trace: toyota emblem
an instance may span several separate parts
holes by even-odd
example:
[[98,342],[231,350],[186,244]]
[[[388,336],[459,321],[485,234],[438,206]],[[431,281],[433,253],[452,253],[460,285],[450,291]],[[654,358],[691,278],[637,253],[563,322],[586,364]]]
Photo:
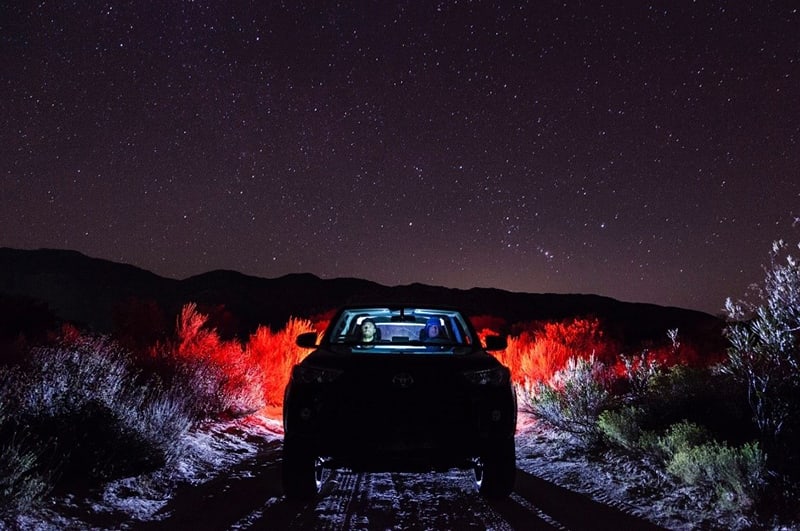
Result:
[[402,389],[406,389],[411,387],[414,383],[413,377],[407,373],[400,373],[393,376],[392,381],[393,386]]

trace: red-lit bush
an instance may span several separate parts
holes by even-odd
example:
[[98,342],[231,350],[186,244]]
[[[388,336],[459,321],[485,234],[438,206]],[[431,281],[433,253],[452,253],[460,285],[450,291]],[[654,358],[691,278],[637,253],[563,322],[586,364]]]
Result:
[[[266,405],[282,406],[284,387],[292,367],[309,352],[296,346],[295,339],[298,334],[314,330],[311,321],[291,318],[282,330],[273,331],[267,326],[259,326],[244,345],[236,339],[223,339],[207,315],[199,311],[195,304],[191,303],[183,306],[175,322],[175,331],[171,338],[151,346],[145,356],[140,356],[140,365],[157,373],[168,382],[178,382],[193,399],[199,416],[212,416],[222,413],[237,415],[257,410]],[[217,315],[226,314],[217,308]]]
[[[221,412],[240,413],[255,410],[265,405],[282,406],[284,391],[292,366],[304,358],[309,352],[294,345],[296,336],[305,332],[325,329],[331,316],[331,312],[322,313],[311,319],[292,318],[278,331],[262,325],[243,344],[235,338],[224,339],[216,328],[221,319],[213,320],[193,304],[186,304],[180,312],[173,337],[147,349],[150,355],[146,360],[170,379],[176,376],[184,380],[187,391],[197,395],[204,416]],[[614,369],[622,382],[637,369],[632,364],[626,367],[619,353],[618,342],[607,337],[597,318],[575,318],[556,322],[535,322],[511,326],[515,334],[508,338],[508,348],[493,354],[510,369],[514,383],[522,393],[529,391],[536,382],[549,382],[554,374],[563,369],[570,358],[587,360],[591,357]],[[679,362],[686,363],[697,358],[696,350],[678,341],[676,331],[670,336],[671,344],[648,349],[648,361],[663,367]],[[509,328],[505,320],[486,315],[471,318],[483,342],[488,334],[496,334]],[[142,312],[149,314],[156,310],[146,304]],[[215,309],[216,315],[228,315],[222,307]]]
[[705,360],[700,354],[698,350],[693,344],[683,341],[679,333],[679,328],[666,330],[666,336],[668,341],[660,344],[648,344],[642,350],[642,356],[646,356],[650,362],[666,368],[670,367],[677,364],[694,367],[707,366],[720,359],[715,356],[707,356]]
[[592,355],[599,361],[605,362],[614,359],[616,348],[614,343],[606,338],[598,320],[593,318],[578,318],[559,322],[532,323],[524,326],[518,336],[509,337],[507,350],[495,354],[499,360],[511,369],[513,382],[525,386],[538,382],[549,381],[556,372],[562,369],[570,358],[588,359]]
[[249,357],[257,366],[263,380],[264,398],[267,405],[282,406],[284,389],[288,381],[292,366],[299,362],[310,352],[306,349],[302,349],[295,344],[296,336],[302,333],[313,331],[314,327],[309,320],[290,318],[286,325],[281,331],[274,332],[268,327],[260,326],[250,338],[246,349]]
[[214,328],[207,326],[208,316],[198,311],[195,304],[185,304],[177,318],[174,336],[163,342],[156,343],[148,351],[149,355],[140,361],[146,368],[159,374],[170,385],[182,387],[191,399],[198,416],[212,416],[222,413],[240,414],[256,410],[263,405],[262,381],[255,365],[248,357],[242,345],[236,340],[223,340]]
[[206,326],[208,316],[197,311],[195,304],[187,304],[183,308],[177,322],[175,350],[174,354],[177,360],[192,367],[196,377],[193,383],[200,386],[203,393],[212,405],[216,403],[219,410],[236,414],[253,411],[262,407],[264,394],[263,379],[253,358],[236,339],[222,340],[216,329]]
[[308,317],[308,321],[312,322],[313,329],[320,333],[326,330],[331,320],[334,316],[336,314],[336,310],[328,310]]

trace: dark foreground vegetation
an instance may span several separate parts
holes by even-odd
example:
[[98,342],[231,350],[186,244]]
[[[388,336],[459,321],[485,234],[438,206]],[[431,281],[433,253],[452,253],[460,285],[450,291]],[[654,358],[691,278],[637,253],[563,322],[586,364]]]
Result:
[[[472,316],[480,333],[509,333],[508,348],[497,356],[511,368],[521,405],[551,425],[572,434],[588,452],[618,452],[646,462],[674,481],[712,488],[719,506],[743,513],[762,528],[800,520],[798,502],[800,478],[798,396],[800,384],[800,267],[780,242],[773,249],[763,284],[743,302],[728,302],[724,343],[707,338],[684,339],[681,329],[664,330],[661,340],[631,341],[597,316],[579,315],[561,319],[516,322],[488,314]],[[294,345],[296,335],[326,326],[326,313],[304,319],[291,318],[275,330],[263,324],[245,336],[230,331],[231,317],[224,308],[184,304],[174,317],[156,303],[137,300],[115,313],[116,328],[112,334],[95,334],[61,322],[35,301],[8,296],[1,311],[5,322],[0,339],[0,520],[34,510],[53,493],[80,491],[117,478],[141,474],[170,465],[181,457],[185,432],[202,419],[237,416],[281,403],[289,368],[307,353]]]

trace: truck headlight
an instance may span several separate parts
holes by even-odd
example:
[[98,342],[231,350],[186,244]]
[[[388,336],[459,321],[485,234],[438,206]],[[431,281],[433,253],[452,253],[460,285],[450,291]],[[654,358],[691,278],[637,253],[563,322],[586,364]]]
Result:
[[468,382],[474,385],[478,385],[497,386],[505,384],[509,379],[509,372],[507,368],[503,367],[497,367],[497,368],[475,371],[465,371],[463,374]]
[[310,384],[321,384],[330,383],[336,380],[341,375],[343,371],[329,368],[322,368],[304,365],[299,365],[294,368],[293,374],[293,378],[300,382]]

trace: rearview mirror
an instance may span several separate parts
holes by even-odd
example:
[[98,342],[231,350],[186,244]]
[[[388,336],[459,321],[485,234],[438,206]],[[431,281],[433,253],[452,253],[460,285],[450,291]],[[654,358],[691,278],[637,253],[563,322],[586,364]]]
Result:
[[304,333],[297,336],[296,341],[297,346],[304,348],[313,348],[317,347],[317,332],[307,332],[309,333]]
[[502,350],[507,348],[507,341],[505,336],[490,335],[485,337],[485,348],[487,351],[498,350]]

